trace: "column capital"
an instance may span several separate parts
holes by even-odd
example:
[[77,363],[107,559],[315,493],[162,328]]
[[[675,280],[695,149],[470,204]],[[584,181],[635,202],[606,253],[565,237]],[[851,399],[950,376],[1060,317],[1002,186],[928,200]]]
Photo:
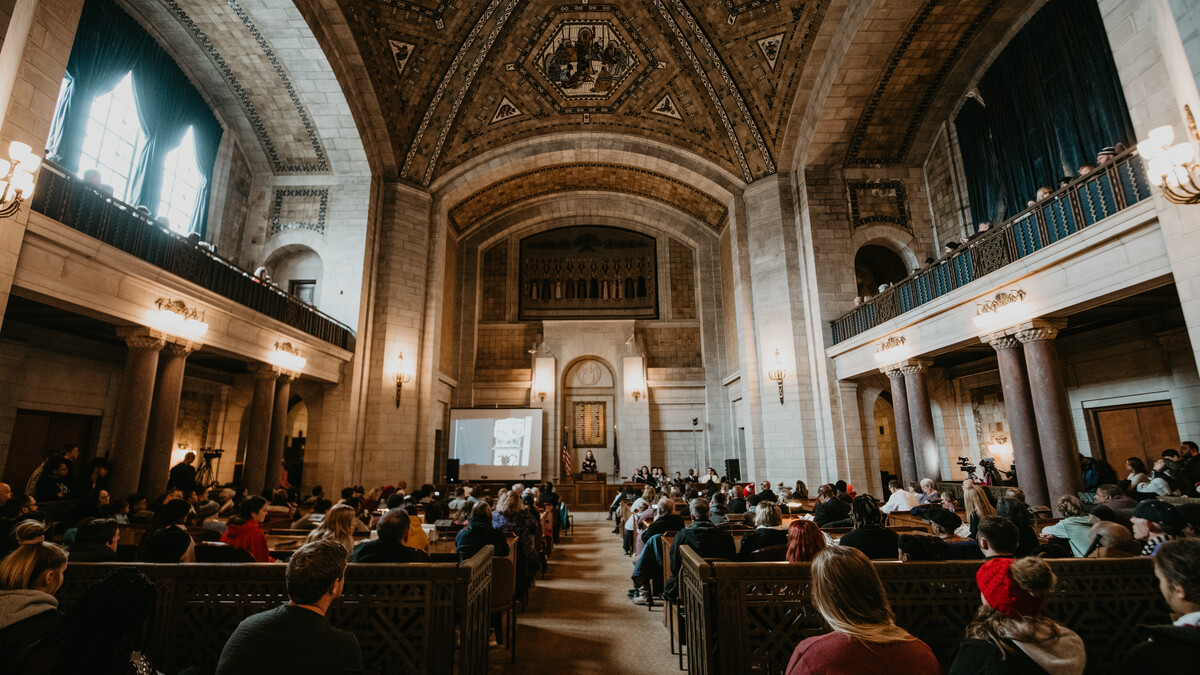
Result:
[[256,379],[269,380],[276,380],[284,371],[277,366],[265,363],[254,363],[249,366],[250,372],[254,375]]
[[904,374],[900,368],[900,364],[890,364],[886,366],[880,367],[879,372],[885,375],[890,379],[902,379]]
[[169,356],[187,357],[188,356],[202,347],[201,343],[191,341],[183,339],[168,339],[162,351]]
[[993,333],[980,338],[981,342],[988,344],[995,350],[1010,349],[1018,348],[1022,342],[1015,334],[1007,333]]
[[903,375],[918,374],[926,372],[931,365],[932,367],[932,361],[924,359],[909,359],[895,364],[893,367],[899,370]]
[[1066,319],[1035,319],[1020,324],[1014,328],[1016,338],[1022,343],[1046,340],[1055,340],[1060,330],[1066,327],[1067,323]]
[[124,339],[129,348],[161,350],[165,343],[165,336],[160,332],[149,328],[138,326],[122,327],[116,330],[117,336]]

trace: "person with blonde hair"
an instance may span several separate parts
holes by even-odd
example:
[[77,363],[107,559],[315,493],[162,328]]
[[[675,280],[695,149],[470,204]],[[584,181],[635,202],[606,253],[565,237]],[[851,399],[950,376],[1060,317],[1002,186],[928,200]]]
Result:
[[984,517],[997,515],[995,509],[988,497],[987,491],[981,486],[973,483],[969,486],[964,485],[964,505],[970,529],[969,537],[976,540],[979,522]]
[[1019,559],[992,557],[979,568],[976,577],[983,601],[973,622],[967,626],[965,640],[960,645],[949,671],[950,675],[967,675],[976,673],[1019,674],[1082,675],[1086,665],[1085,644],[1077,634],[1042,614],[1047,598],[1055,588],[1056,578],[1048,563],[1040,557],[1032,556]]
[[824,535],[814,521],[802,519],[796,519],[791,522],[787,529],[787,547],[785,558],[786,562],[811,562],[818,553],[826,547],[826,541]]
[[0,561],[0,672],[8,672],[25,649],[51,631],[60,623],[62,616],[58,610],[58,602],[54,595],[63,583],[67,562],[67,552],[58,545],[45,541],[45,525],[35,521],[24,521],[15,526],[14,531],[18,546]]
[[781,528],[782,522],[781,510],[774,501],[761,501],[756,507],[754,520],[756,529],[742,537],[738,558],[742,561],[748,561],[752,559],[752,554],[761,549],[771,546],[788,544],[786,532]]
[[340,504],[332,507],[314,530],[307,535],[305,543],[309,543],[328,539],[340,544],[346,549],[348,557],[354,550],[355,544],[354,538],[356,519],[356,513],[354,508],[345,504]]
[[890,675],[938,675],[940,667],[932,651],[926,644],[895,624],[894,616],[881,581],[870,560],[859,550],[842,546],[831,546],[819,552],[813,560],[811,571],[813,605],[832,629],[830,633],[805,639],[794,649],[785,675],[846,675],[886,671]]

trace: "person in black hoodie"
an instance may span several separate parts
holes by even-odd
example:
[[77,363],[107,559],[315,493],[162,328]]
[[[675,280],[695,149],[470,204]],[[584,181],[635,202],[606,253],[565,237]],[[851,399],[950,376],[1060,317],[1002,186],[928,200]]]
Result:
[[746,514],[748,506],[747,501],[741,489],[734,487],[732,492],[733,496],[729,501],[727,507],[728,513],[737,514]]
[[1170,675],[1195,672],[1196,663],[1200,660],[1200,539],[1186,538],[1164,542],[1155,557],[1155,573],[1160,582],[1160,590],[1172,613],[1179,617],[1170,625],[1144,626],[1139,628],[1148,640],[1133,647],[1126,657],[1123,670],[1127,672],[1149,672],[1158,675]]
[[856,497],[851,505],[851,514],[855,528],[840,539],[840,545],[857,548],[873,560],[882,559],[896,559],[898,555],[898,534],[882,526],[882,514],[873,496],[868,494],[863,494]]
[[502,557],[509,555],[509,547],[505,534],[494,529],[492,525],[492,509],[486,501],[480,500],[472,507],[470,520],[467,526],[457,534],[455,542],[460,562],[464,562],[487,545],[492,545],[494,549],[493,555]]
[[119,525],[115,519],[107,518],[89,518],[79,522],[74,540],[69,549],[72,562],[115,562],[117,558],[116,554],[120,539]]
[[813,512],[815,520],[820,527],[842,526],[843,522],[849,519],[851,508],[849,503],[836,498],[834,486],[828,484],[819,486],[817,494],[817,502]]

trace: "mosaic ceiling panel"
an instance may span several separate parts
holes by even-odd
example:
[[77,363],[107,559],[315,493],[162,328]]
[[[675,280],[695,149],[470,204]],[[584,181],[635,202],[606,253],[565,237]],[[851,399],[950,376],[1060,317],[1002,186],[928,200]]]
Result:
[[342,6],[388,120],[397,156],[403,158],[400,179],[424,186],[481,152],[524,138],[560,131],[616,132],[672,144],[693,151],[747,182],[776,172],[776,143],[796,95],[796,87],[830,0],[631,0],[603,3],[544,0],[481,0],[477,2],[420,0],[343,0]]

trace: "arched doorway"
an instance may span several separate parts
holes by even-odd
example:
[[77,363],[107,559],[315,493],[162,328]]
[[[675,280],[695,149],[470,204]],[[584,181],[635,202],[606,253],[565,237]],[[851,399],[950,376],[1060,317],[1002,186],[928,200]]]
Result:
[[877,294],[881,285],[894,283],[906,278],[908,269],[900,256],[889,248],[873,244],[868,244],[860,247],[855,256],[855,272],[858,292],[858,296],[867,297]]
[[309,414],[308,407],[302,398],[297,395],[292,395],[290,399],[285,428],[285,443],[283,463],[284,474],[280,477],[286,477],[286,481],[294,488],[300,488],[303,480],[303,472],[305,449],[308,433],[308,422]]
[[587,451],[591,450],[596,458],[598,472],[614,475],[613,451],[616,402],[616,379],[613,368],[605,361],[597,357],[588,355],[577,359],[565,368],[562,386],[563,396],[559,426],[564,430],[567,444],[572,453],[574,470],[578,471]]
[[890,393],[885,391],[878,396],[873,407],[874,430],[880,471],[897,476],[901,475],[901,462],[895,425],[894,410]]

